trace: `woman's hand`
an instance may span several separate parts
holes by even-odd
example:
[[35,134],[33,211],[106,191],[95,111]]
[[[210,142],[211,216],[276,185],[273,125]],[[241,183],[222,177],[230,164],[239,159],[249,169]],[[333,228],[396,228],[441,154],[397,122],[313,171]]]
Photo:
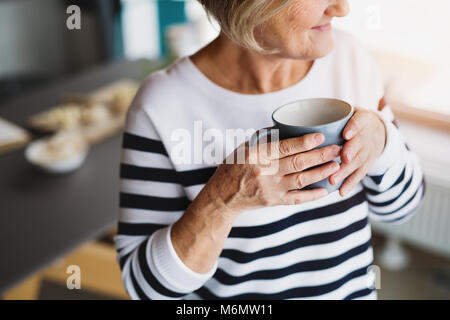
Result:
[[384,149],[386,141],[386,129],[382,120],[375,112],[357,108],[355,113],[346,126],[343,132],[343,138],[348,141],[344,145],[340,156],[342,163],[339,171],[333,174],[330,178],[330,183],[334,185],[346,179],[340,189],[340,195],[343,196],[353,189],[365,176],[373,163],[382,153]]
[[[205,186],[205,191],[211,201],[218,201],[217,205],[225,212],[229,211],[238,214],[243,211],[267,206],[299,204],[326,196],[328,193],[326,189],[299,190],[309,185],[327,178],[339,169],[339,163],[331,161],[340,155],[341,147],[334,145],[311,150],[323,144],[325,137],[321,134],[309,134],[302,137],[281,140],[258,145],[267,147],[270,151],[263,153],[258,151],[256,146],[249,147],[247,142],[239,147],[227,158],[233,160],[231,164],[225,159]],[[245,148],[245,163],[240,165],[235,157],[240,148]]]
[[325,137],[321,134],[310,134],[302,137],[271,142],[249,147],[248,142],[241,145],[229,155],[219,167],[181,217],[174,225],[171,232],[171,238],[174,249],[180,258],[188,267],[197,272],[206,273],[210,270],[223,248],[224,242],[227,238],[235,220],[243,211],[267,206],[299,204],[305,202],[315,200],[328,194],[327,189],[297,190],[327,178],[339,169],[339,163],[331,161],[339,156],[341,148],[335,145],[311,150],[323,144]]

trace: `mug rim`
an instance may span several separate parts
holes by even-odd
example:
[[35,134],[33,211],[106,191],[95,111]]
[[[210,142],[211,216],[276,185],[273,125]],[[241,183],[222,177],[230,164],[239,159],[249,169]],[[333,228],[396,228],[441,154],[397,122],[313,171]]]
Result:
[[[284,104],[276,108],[272,113],[271,117],[274,124],[278,124],[289,127],[296,128],[310,128],[312,129],[319,128],[330,125],[335,124],[344,120],[353,114],[354,109],[353,105],[345,101],[340,99],[330,98],[308,98],[310,99],[305,99],[297,100]],[[336,101],[341,102],[350,107],[350,111],[343,117],[335,121],[319,125],[312,126],[296,125],[285,124],[275,120],[274,116],[277,111],[282,108],[294,103],[309,101],[318,101],[316,100],[321,100]]]

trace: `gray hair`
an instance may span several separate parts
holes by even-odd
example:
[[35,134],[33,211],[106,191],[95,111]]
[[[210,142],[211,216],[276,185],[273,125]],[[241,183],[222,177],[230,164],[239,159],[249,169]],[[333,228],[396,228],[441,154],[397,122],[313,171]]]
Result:
[[272,51],[262,48],[255,38],[255,32],[256,28],[274,16],[293,0],[197,0],[202,4],[209,16],[214,18],[219,24],[222,32],[232,40],[242,46],[264,54],[277,52],[272,50]]

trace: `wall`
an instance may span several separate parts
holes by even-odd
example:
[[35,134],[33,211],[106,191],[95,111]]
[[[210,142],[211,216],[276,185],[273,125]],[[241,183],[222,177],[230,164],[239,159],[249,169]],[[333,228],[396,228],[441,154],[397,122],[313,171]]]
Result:
[[[60,16],[65,19],[65,9],[61,7],[61,1],[57,0],[18,0],[13,1],[4,1],[0,2],[0,77],[21,73],[43,74],[44,75],[57,73],[62,69],[65,63],[64,46],[60,45],[63,41],[63,33],[61,27],[65,20],[60,21],[54,18]],[[35,50],[38,46],[41,50]]]
[[417,59],[433,60],[437,63],[447,61],[450,54],[450,38],[447,34],[450,30],[450,20],[448,16],[450,9],[450,0],[435,0],[431,1],[417,0],[348,0],[351,10],[347,17],[335,19],[335,26],[353,33],[372,48],[381,49],[396,54]]

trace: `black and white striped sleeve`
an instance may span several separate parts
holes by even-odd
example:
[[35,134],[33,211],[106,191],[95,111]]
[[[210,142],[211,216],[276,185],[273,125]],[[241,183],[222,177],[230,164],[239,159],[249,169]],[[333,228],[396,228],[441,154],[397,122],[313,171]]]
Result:
[[394,117],[390,108],[387,105],[381,112],[377,111],[380,115],[385,123],[387,134],[387,139],[385,149],[382,154],[375,162],[362,182],[364,187],[369,207],[370,220],[389,223],[402,223],[409,219],[417,210],[424,196],[425,186],[422,170],[417,155],[409,149],[402,134],[394,123]]
[[199,288],[212,277],[217,267],[217,263],[208,274],[199,274],[188,268],[178,257],[171,243],[170,232],[173,223],[179,219],[190,203],[185,193],[181,183],[167,152],[146,110],[140,107],[132,106],[128,113],[125,131],[123,138],[122,158],[120,172],[120,208],[118,233],[114,238],[118,255],[118,259],[122,272],[122,280],[127,291],[132,299],[180,299]]

